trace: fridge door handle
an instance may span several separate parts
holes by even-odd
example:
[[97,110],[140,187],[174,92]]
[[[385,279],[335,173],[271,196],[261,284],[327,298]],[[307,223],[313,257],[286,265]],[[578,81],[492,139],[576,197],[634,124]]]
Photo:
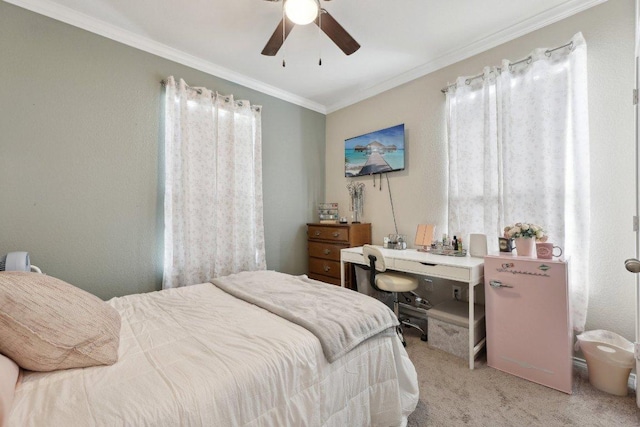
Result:
[[512,288],[514,287],[510,285],[506,285],[502,284],[502,282],[495,280],[491,280],[490,282],[490,286],[493,288]]

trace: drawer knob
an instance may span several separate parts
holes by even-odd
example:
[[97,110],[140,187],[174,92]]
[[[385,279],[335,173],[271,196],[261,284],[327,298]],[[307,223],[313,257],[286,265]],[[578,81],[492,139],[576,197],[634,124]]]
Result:
[[325,272],[329,272],[331,269],[331,267],[326,265],[324,265],[323,268]]
[[325,255],[329,255],[331,252],[331,250],[329,249],[324,249],[324,251],[323,251]]
[[321,234],[321,232],[320,231],[316,231],[315,234],[315,236],[320,236]]
[[337,237],[336,238],[340,236],[340,233],[338,232],[334,232],[333,235],[333,237]]

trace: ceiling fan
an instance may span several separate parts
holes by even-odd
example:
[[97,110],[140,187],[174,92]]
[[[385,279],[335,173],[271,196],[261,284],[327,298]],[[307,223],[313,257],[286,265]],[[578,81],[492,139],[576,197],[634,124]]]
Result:
[[273,2],[283,1],[283,17],[262,51],[262,55],[271,56],[275,56],[283,44],[287,36],[295,25],[306,25],[313,22],[347,55],[351,55],[361,47],[342,26],[324,9],[320,5],[320,0],[265,0]]

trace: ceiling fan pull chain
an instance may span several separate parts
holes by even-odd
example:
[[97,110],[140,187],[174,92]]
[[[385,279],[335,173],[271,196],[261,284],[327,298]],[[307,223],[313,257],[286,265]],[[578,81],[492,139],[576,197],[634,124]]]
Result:
[[283,50],[282,48],[283,55],[282,68],[286,67],[285,56],[286,52],[286,48],[284,44],[286,37],[286,24],[287,22],[285,14],[285,6],[284,8],[285,1],[283,0],[282,3],[282,26],[283,30],[282,37],[282,44]]
[[321,42],[322,22],[322,12],[321,8],[318,12],[318,34],[317,41],[318,39],[319,59],[319,66],[322,66],[322,46]]

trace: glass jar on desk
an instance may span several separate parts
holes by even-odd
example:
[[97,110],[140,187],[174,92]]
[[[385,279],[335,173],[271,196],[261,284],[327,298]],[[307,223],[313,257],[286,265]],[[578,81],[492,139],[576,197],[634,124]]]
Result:
[[394,249],[401,250],[406,249],[407,246],[406,241],[406,235],[398,234],[389,234],[388,237],[387,246],[385,246],[389,249]]

